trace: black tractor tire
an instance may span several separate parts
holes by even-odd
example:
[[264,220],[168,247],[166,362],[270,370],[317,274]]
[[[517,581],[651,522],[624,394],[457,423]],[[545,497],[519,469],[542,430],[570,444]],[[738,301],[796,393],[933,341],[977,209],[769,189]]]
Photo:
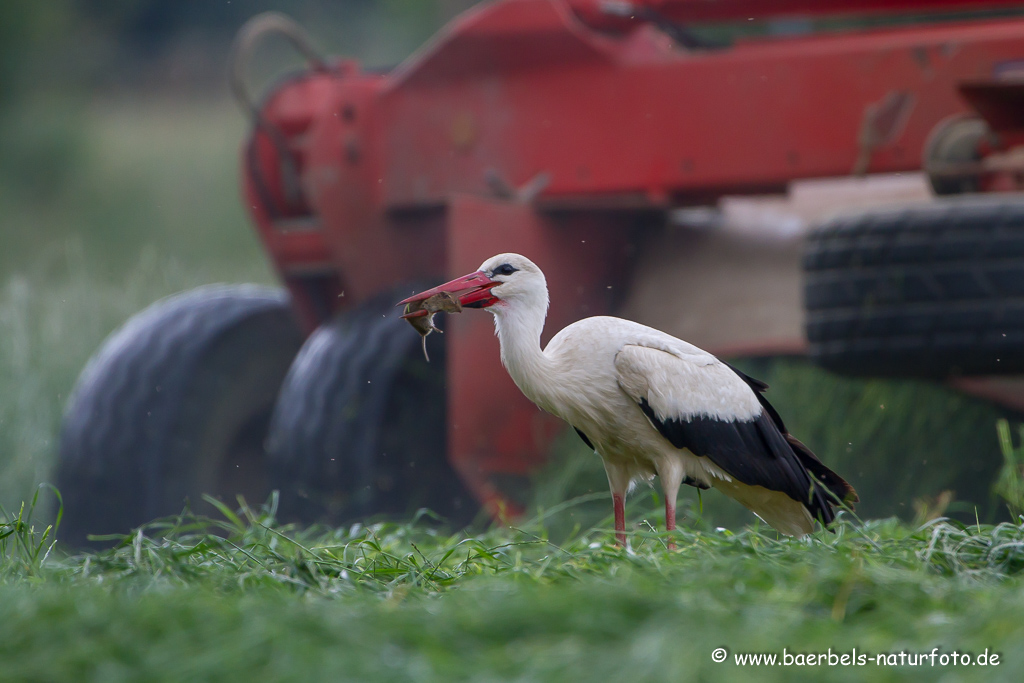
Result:
[[949,198],[927,204],[872,211],[833,219],[810,234],[804,258],[806,325],[810,356],[823,367],[846,374],[903,377],[945,378],[950,376],[1024,373],[1024,199],[993,196]]
[[452,524],[461,526],[471,521],[480,509],[448,462],[445,378],[445,345],[437,333],[429,337],[430,362],[426,362],[419,337],[393,306],[400,295],[388,293],[340,316],[316,330],[300,352],[283,384],[271,423],[268,447],[272,475],[280,490],[280,515],[288,521],[319,521],[336,524],[379,516],[406,518],[420,508],[429,508]]
[[304,339],[285,294],[276,289],[245,285],[201,287],[154,303],[112,334],[85,367],[69,399],[62,425],[57,480],[65,508],[59,539],[76,547],[87,546],[87,535],[120,534],[155,518],[178,513],[189,500],[194,510],[202,510],[204,492],[232,503],[238,493],[254,504],[262,503],[272,490],[266,469],[265,435],[278,389]]

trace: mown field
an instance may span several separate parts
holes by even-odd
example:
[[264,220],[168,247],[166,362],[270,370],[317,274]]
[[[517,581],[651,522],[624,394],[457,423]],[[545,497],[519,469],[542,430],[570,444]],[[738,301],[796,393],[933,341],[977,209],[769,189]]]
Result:
[[[847,382],[792,361],[743,365],[773,385],[771,397],[795,432],[859,486],[866,522],[847,516],[836,531],[801,541],[782,539],[712,491],[699,500],[688,492],[676,551],[667,549],[657,495],[642,489],[630,502],[632,551],[611,544],[608,496],[599,462],[568,435],[551,467],[538,475],[534,515],[513,528],[478,526],[457,534],[431,519],[365,522],[343,530],[279,527],[270,509],[234,513],[234,500],[215,521],[184,517],[152,524],[105,552],[72,555],[44,533],[59,508],[50,489],[42,488],[30,522],[19,509],[54,472],[60,412],[81,367],[112,329],[159,297],[209,282],[274,282],[237,198],[237,149],[245,124],[228,102],[147,101],[95,102],[75,115],[68,153],[52,170],[53,187],[28,192],[9,181],[0,185],[0,530],[0,680],[56,681],[307,680],[793,680],[1021,680],[1024,527],[998,521],[1015,519],[1004,498],[1020,502],[1019,481],[1004,471],[1003,498],[991,492],[1003,463],[995,425],[1004,412],[933,385],[872,380]],[[801,652],[989,651],[1001,654],[997,667],[738,667],[731,654],[780,651]],[[718,646],[731,653],[724,664],[711,661]],[[960,521],[933,520],[952,512]]]
[[[185,516],[145,527],[108,552],[70,557],[44,555],[49,544],[19,525],[7,525],[0,547],[0,670],[3,680],[76,681],[377,680],[458,681],[950,680],[1017,681],[1024,673],[1021,571],[1024,567],[1024,528],[1010,525],[965,527],[938,521],[913,531],[893,520],[865,523],[845,519],[834,534],[821,532],[806,540],[780,540],[768,529],[717,530],[691,517],[675,538],[678,549],[668,550],[664,534],[636,531],[629,551],[616,547],[605,524],[556,543],[547,537],[544,517],[480,533],[448,535],[428,523],[359,525],[346,529],[301,531],[275,525],[269,512],[244,509],[212,521]],[[736,654],[789,654],[840,654],[957,653],[958,665],[827,665],[740,667]],[[998,655],[998,665],[968,666],[960,657],[985,653]],[[724,663],[712,659],[719,647],[727,650]]]

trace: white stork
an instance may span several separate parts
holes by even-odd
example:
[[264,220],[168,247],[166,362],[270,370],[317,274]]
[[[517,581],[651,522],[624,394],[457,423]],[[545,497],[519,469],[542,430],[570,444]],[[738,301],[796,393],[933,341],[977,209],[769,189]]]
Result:
[[[477,271],[400,302],[407,305],[447,291],[465,307],[485,308],[494,315],[502,362],[519,389],[540,408],[568,422],[603,460],[613,499],[616,536],[620,544],[625,544],[624,499],[632,484],[658,475],[665,495],[666,529],[675,529],[675,509],[679,486],[683,483],[703,489],[715,487],[736,500],[784,535],[799,536],[812,532],[815,518],[827,526],[835,517],[833,506],[858,500],[854,489],[787,431],[777,412],[761,394],[768,386],[749,377],[697,347],[655,329],[616,317],[590,317],[563,328],[542,351],[540,341],[549,301],[545,276],[533,262],[519,254],[505,253],[486,260]],[[405,317],[427,315],[427,310],[418,310]]]

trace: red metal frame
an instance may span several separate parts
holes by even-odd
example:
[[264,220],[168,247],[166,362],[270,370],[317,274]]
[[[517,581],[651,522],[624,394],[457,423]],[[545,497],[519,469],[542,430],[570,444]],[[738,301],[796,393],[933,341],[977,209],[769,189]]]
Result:
[[[303,74],[274,91],[262,109],[267,121],[281,131],[301,178],[302,197],[288,199],[282,187],[280,150],[266,130],[257,127],[246,151],[245,193],[260,232],[308,327],[399,282],[460,276],[494,253],[518,249],[537,261],[548,275],[553,301],[549,325],[553,329],[582,316],[611,310],[607,294],[627,286],[621,266],[648,220],[673,206],[706,202],[724,194],[782,190],[794,178],[919,170],[926,138],[939,121],[970,110],[958,89],[963,83],[994,78],[1001,65],[1024,60],[1024,19],[965,21],[826,35],[742,40],[725,49],[684,50],[650,22],[608,15],[596,0],[503,0],[478,6],[459,17],[419,52],[388,74],[364,74],[352,62],[340,62],[330,70]],[[446,340],[458,361],[448,364],[450,459],[491,510],[516,510],[504,482],[525,476],[540,461],[555,427],[518,393],[500,367],[488,316],[454,316]],[[979,3],[863,0],[756,2],[749,0],[646,0],[636,3],[676,20],[723,20],[801,14],[975,7]],[[516,196],[515,188],[532,185],[530,197]]]
[[[643,10],[651,10],[668,19],[682,23],[705,22],[725,22],[789,18],[899,14],[969,11],[1016,6],[1020,3],[1013,0],[715,0],[630,0],[619,2],[604,0],[567,0],[575,13],[589,25],[598,28],[625,30],[646,19]],[[613,10],[610,5],[619,5]]]

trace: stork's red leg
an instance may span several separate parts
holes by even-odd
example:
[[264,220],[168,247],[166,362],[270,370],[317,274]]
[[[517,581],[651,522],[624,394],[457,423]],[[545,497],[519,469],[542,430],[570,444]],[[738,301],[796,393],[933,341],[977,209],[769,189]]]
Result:
[[624,500],[622,495],[618,494],[613,494],[613,501],[615,525],[616,537],[618,545],[626,546],[624,505]]
[[[676,503],[675,496],[670,496],[666,493],[665,508],[666,527],[667,531],[673,531],[676,527]],[[676,546],[674,541],[670,540],[668,543],[668,550],[675,550]]]
[[[667,531],[673,531],[676,527],[676,508],[678,492],[683,476],[683,469],[681,463],[674,459],[659,463],[658,472],[665,498],[665,522]],[[668,548],[673,551],[676,547],[673,541],[669,541]]]
[[626,492],[629,488],[631,476],[628,469],[613,461],[603,460],[613,499],[616,539],[619,545],[626,546],[624,501]]
[[671,500],[666,496],[665,507],[666,530],[671,531],[675,530],[676,526],[676,506],[675,501]]

